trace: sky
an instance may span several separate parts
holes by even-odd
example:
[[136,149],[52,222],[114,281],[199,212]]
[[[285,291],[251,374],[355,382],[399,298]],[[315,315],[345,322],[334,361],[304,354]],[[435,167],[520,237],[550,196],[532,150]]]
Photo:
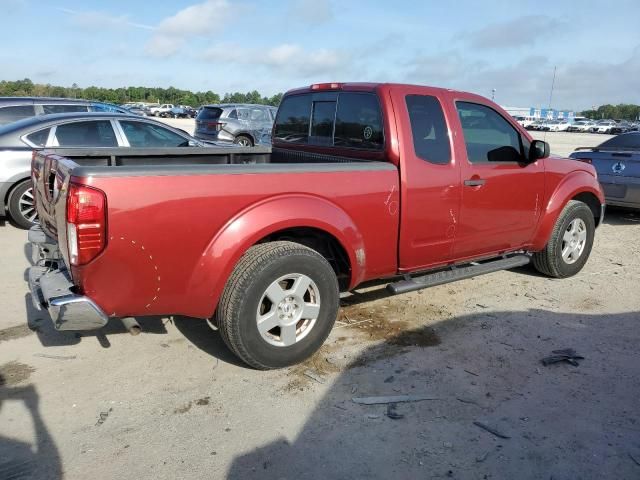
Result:
[[618,0],[612,4],[587,0],[546,1],[463,0],[446,2],[397,0],[381,2],[358,0],[203,0],[145,1],[127,0],[0,0],[0,80],[30,79],[40,84],[113,87],[140,86],[170,87],[220,93],[257,90],[266,96],[317,82],[363,81],[411,83],[470,91],[490,98],[495,88],[495,101],[507,107],[548,107],[555,66],[557,70],[551,105],[555,108],[580,110],[607,103],[640,103],[640,0]]

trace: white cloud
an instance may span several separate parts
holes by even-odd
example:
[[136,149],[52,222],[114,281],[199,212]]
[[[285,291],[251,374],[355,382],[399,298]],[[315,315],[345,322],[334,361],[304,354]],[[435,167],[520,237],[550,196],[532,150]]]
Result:
[[502,49],[518,47],[533,44],[540,39],[548,35],[557,35],[564,32],[566,25],[565,23],[546,15],[526,15],[502,22],[490,24],[478,30],[463,34],[458,37],[464,40],[467,40],[471,47],[482,49]]
[[71,20],[73,24],[79,27],[92,29],[95,28],[125,28],[129,27],[147,30],[153,30],[152,26],[131,21],[129,15],[112,15],[108,13],[100,11],[79,11],[63,8],[57,9],[71,16]]
[[252,48],[244,48],[236,44],[221,43],[212,46],[205,51],[201,58],[206,61],[218,63],[249,65],[256,67],[265,67],[271,70],[292,74],[299,77],[320,74],[324,76],[339,75],[345,73],[351,61],[351,55],[347,52],[339,50],[326,49],[308,50],[299,45],[286,43],[266,49]]
[[333,12],[329,0],[295,0],[292,4],[290,12],[290,16],[297,20],[313,25],[318,24],[322,24],[330,22],[333,18]]
[[179,11],[174,15],[161,21],[155,29],[155,33],[145,47],[145,51],[152,56],[167,57],[176,53],[184,44],[187,38],[198,36],[209,36],[218,33],[229,20],[232,13],[232,5],[226,0],[207,0],[203,2],[187,7]]

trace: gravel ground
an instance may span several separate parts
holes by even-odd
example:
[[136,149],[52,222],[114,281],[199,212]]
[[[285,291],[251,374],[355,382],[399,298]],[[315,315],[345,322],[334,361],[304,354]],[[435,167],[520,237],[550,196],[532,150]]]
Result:
[[[202,321],[180,317],[141,319],[144,334],[131,337],[117,321],[98,333],[55,333],[47,315],[32,308],[24,279],[29,251],[24,242],[27,234],[8,225],[0,226],[0,301],[6,313],[0,318],[0,469],[0,478],[103,479],[194,479],[403,478],[640,479],[640,355],[638,351],[640,310],[640,213],[612,210],[598,233],[591,258],[581,274],[566,280],[549,280],[527,268],[498,273],[397,297],[388,297],[375,286],[344,298],[337,326],[321,352],[300,367],[262,373],[245,368],[230,355],[217,334]],[[584,358],[577,367],[565,363],[544,367],[539,360],[559,348],[573,348]],[[353,397],[412,395],[430,398],[394,406],[357,404]],[[572,147],[573,138],[587,141],[585,135],[547,134],[555,152]]]

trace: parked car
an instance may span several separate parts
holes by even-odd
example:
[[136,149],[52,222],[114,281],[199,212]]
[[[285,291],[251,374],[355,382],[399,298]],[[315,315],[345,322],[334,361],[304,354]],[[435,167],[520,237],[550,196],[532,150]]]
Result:
[[81,112],[77,113],[48,115],[29,118],[0,127],[0,214],[9,216],[15,224],[23,228],[30,228],[36,220],[36,214],[30,180],[30,163],[32,149],[47,147],[76,147],[87,148],[126,147],[144,147],[157,148],[181,146],[205,146],[210,144],[195,139],[185,132],[156,121],[137,116],[118,114]]
[[172,104],[161,104],[163,105],[149,107],[149,115],[152,116],[162,116],[163,113],[170,112],[175,106]]
[[160,104],[148,104],[143,107],[146,116],[154,116],[154,113],[156,109],[160,107]]
[[534,130],[536,131],[541,130],[544,125],[546,120],[540,119],[534,121],[525,127],[528,130]]
[[124,108],[114,105],[108,103],[76,99],[45,97],[0,97],[0,126],[5,125],[26,118],[42,115],[59,113],[84,112],[107,112],[128,113]]
[[526,116],[514,116],[514,118],[519,124],[525,128],[526,128],[530,125],[536,120],[534,117]]
[[[124,170],[105,166],[79,166],[71,160],[37,151],[32,162],[37,207],[42,228],[29,231],[34,248],[56,265],[30,269],[28,279],[35,303],[48,309],[57,330],[100,328],[112,318],[124,318],[125,327],[139,329],[135,316],[176,314],[212,320],[231,350],[248,365],[260,369],[279,368],[297,363],[315,353],[329,335],[339,310],[339,291],[350,291],[367,280],[388,279],[388,292],[398,294],[533,262],[538,271],[560,279],[580,272],[589,257],[597,225],[603,220],[604,197],[592,165],[549,157],[549,144],[533,138],[499,106],[482,97],[457,91],[409,85],[321,83],[286,93],[280,105],[273,130],[273,147],[266,164],[173,166],[151,161]],[[50,178],[60,186],[50,194]]]
[[217,105],[206,105],[201,108],[196,118],[196,126],[194,136],[201,139],[232,142],[244,146],[252,146],[257,143],[259,133],[272,127],[277,109],[270,106],[246,104],[221,104]]
[[127,107],[123,107],[126,112],[134,115],[145,116],[146,116],[146,112],[144,108],[137,106],[129,106]]
[[165,118],[195,118],[196,110],[191,107],[187,106],[179,105],[174,107],[169,110],[163,111],[160,112],[159,116]]
[[612,134],[618,134],[630,132],[634,130],[634,129],[631,123],[627,121],[623,120],[619,121],[617,121],[615,125],[611,128],[609,133]]
[[618,135],[605,141],[596,147],[585,147],[577,149],[569,157],[593,165],[598,174],[598,178],[603,188],[607,204],[612,205],[640,209],[640,132],[632,132]]
[[583,133],[588,132],[595,126],[595,122],[590,121],[586,120],[580,120],[582,121],[577,121],[571,124],[567,128],[567,132],[576,132]]
[[563,120],[551,120],[544,123],[540,130],[547,131],[555,132],[566,131],[570,125],[567,121]]
[[617,125],[615,121],[611,120],[602,120],[597,122],[592,128],[591,131],[593,133],[597,133],[610,134],[612,129]]

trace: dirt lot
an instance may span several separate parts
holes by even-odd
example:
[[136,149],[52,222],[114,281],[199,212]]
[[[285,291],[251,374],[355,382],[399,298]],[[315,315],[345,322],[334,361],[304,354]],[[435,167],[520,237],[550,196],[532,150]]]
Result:
[[[337,326],[322,351],[303,365],[281,371],[259,372],[240,366],[205,322],[181,317],[141,319],[145,334],[131,337],[118,322],[95,334],[55,333],[46,314],[32,309],[24,279],[27,262],[26,234],[8,225],[0,226],[0,303],[5,309],[0,326],[0,478],[127,479],[299,479],[421,478],[496,479],[640,479],[640,279],[640,213],[613,211],[599,230],[590,262],[578,276],[562,281],[546,279],[527,268],[494,274],[392,298],[373,287],[345,298]],[[353,397],[408,394],[430,398],[392,406],[355,404]],[[577,367],[565,363],[544,367],[539,360],[559,348],[573,348],[584,358]],[[547,134],[556,153],[573,146],[568,142],[587,142],[587,135]]]

